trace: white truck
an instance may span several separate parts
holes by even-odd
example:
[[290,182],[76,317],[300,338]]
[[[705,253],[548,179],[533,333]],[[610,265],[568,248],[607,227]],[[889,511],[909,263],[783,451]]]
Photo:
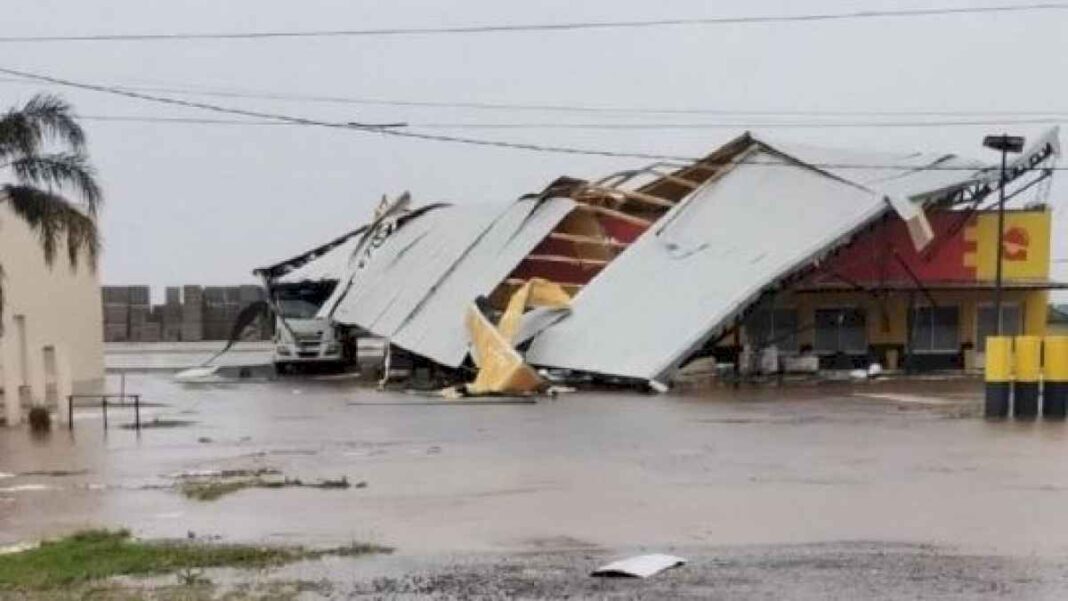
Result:
[[329,368],[334,367],[340,368],[353,359],[348,351],[349,344],[345,331],[329,318],[315,316],[336,285],[336,280],[274,283],[269,290],[276,308],[273,362],[280,373],[295,371],[305,367]]

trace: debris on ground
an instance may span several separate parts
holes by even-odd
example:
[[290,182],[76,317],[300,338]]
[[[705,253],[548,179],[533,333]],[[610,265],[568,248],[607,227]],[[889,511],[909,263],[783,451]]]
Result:
[[491,322],[477,302],[468,307],[466,321],[472,342],[471,354],[479,370],[474,382],[443,392],[446,398],[471,395],[514,394],[529,394],[544,390],[547,384],[536,371],[526,363],[515,348],[524,312],[529,308],[538,307],[561,311],[566,310],[570,302],[570,296],[559,284],[539,278],[532,278],[513,293],[504,312],[496,326]]
[[619,577],[646,578],[668,569],[679,567],[685,564],[686,560],[680,557],[664,554],[648,554],[616,561],[598,568],[592,572],[590,576],[601,577]]

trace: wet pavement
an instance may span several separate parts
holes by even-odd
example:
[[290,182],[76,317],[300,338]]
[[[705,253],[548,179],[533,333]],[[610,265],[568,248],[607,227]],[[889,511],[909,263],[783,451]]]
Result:
[[[0,546],[95,526],[126,527],[143,537],[214,536],[223,540],[328,546],[363,541],[396,547],[396,554],[383,562],[394,570],[410,561],[462,556],[497,557],[586,553],[606,557],[626,552],[727,549],[871,541],[883,545],[932,545],[952,553],[1005,559],[1028,557],[1057,562],[1068,556],[1068,463],[1062,458],[1068,441],[1068,423],[991,423],[979,418],[980,382],[936,380],[729,388],[654,396],[625,392],[582,392],[526,404],[458,404],[412,393],[375,391],[343,376],[197,385],[176,384],[167,372],[127,374],[126,387],[156,406],[143,408],[143,420],[186,422],[137,432],[116,427],[133,420],[132,410],[110,409],[111,429],[104,433],[99,408],[79,408],[74,431],[58,430],[45,438],[34,438],[24,429],[0,429]],[[174,488],[178,474],[266,468],[306,482],[344,477],[368,486],[336,490],[249,488],[209,502],[187,499]]]

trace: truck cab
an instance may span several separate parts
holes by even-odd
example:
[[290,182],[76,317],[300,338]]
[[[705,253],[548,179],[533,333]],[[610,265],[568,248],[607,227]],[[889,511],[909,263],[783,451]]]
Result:
[[277,309],[273,359],[276,369],[282,374],[306,367],[342,367],[347,361],[344,338],[341,330],[331,319],[317,316],[319,310],[337,284],[336,280],[308,281],[288,283],[276,283],[270,291]]

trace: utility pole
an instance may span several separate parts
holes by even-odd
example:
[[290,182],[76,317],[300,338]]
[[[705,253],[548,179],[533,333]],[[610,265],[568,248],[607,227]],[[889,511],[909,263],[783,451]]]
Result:
[[999,182],[999,192],[996,255],[994,303],[995,321],[995,335],[1000,336],[1003,331],[1002,306],[1004,238],[1005,202],[1006,198],[1005,190],[1006,182],[1007,156],[1009,152],[1018,153],[1022,151],[1025,140],[1023,136],[1010,136],[1006,134],[992,136],[986,136],[983,141],[984,146],[1001,152],[1001,162]]

